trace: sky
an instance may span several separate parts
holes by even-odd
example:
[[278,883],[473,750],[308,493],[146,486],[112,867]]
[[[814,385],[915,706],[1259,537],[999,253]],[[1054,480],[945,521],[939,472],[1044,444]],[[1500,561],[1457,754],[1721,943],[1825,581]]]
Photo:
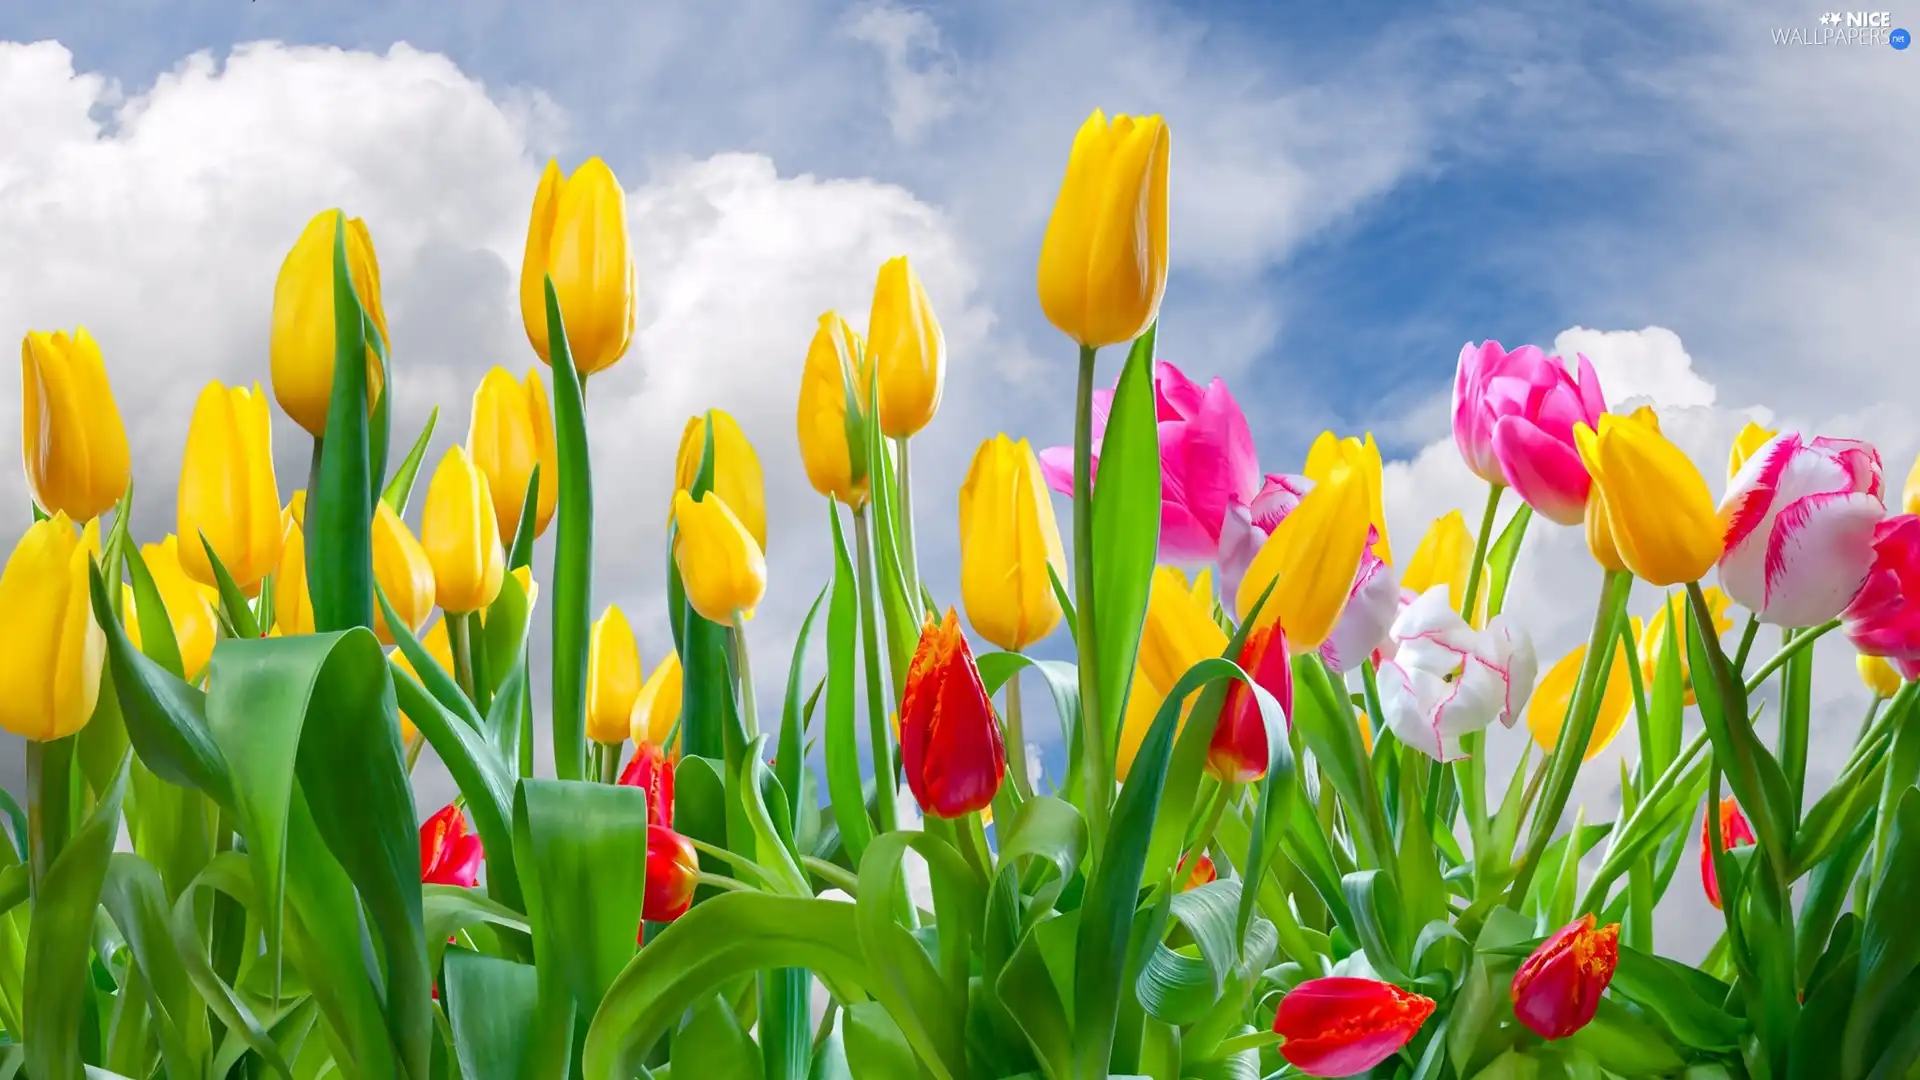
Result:
[[[950,348],[946,399],[913,454],[924,573],[938,597],[958,594],[954,495],[974,447],[1000,430],[1048,446],[1070,439],[1074,348],[1038,312],[1034,260],[1074,132],[1091,110],[1164,114],[1172,130],[1172,270],[1161,323],[1161,355],[1196,378],[1224,377],[1247,410],[1266,472],[1295,472],[1319,431],[1374,432],[1386,453],[1390,533],[1403,559],[1438,513],[1478,510],[1485,494],[1449,441],[1447,394],[1460,345],[1489,338],[1589,356],[1614,408],[1649,402],[1719,491],[1730,436],[1748,419],[1875,441],[1896,490],[1920,446],[1920,312],[1910,195],[1920,184],[1920,149],[1899,125],[1920,112],[1920,48],[1775,45],[1776,31],[1817,26],[1821,9],[1799,0],[1618,3],[1593,10],[1546,2],[1331,5],[987,0],[975,3],[593,0],[562,4],[237,0],[100,0],[87,4],[0,2],[0,332],[86,326],[101,344],[134,450],[139,538],[165,533],[190,404],[208,379],[264,382],[273,275],[307,218],[331,206],[365,219],[377,245],[393,346],[397,443],[442,408],[430,461],[465,433],[468,396],[488,367],[533,365],[513,292],[539,168],[604,156],[626,187],[640,298],[633,350],[588,393],[598,488],[595,600],[623,605],[650,667],[669,647],[660,570],[673,452],[686,418],[708,407],[730,410],[760,448],[768,479],[771,584],[753,644],[773,680],[828,569],[825,511],[791,453],[800,362],[819,313],[836,308],[861,327],[881,261],[906,253],[926,283]],[[1539,523],[1529,536],[1509,607],[1549,664],[1582,639],[1599,579],[1578,531]],[[1817,785],[1838,770],[1866,701],[1844,642],[1820,644],[1812,773]],[[1610,817],[1627,736],[1585,773],[1575,798]],[[1713,917],[1683,875],[1661,919],[1670,938]],[[281,492],[304,482],[305,436],[275,415]],[[0,541],[28,522],[23,480],[0,474]],[[19,791],[19,743],[0,740],[0,784]],[[1494,775],[1519,752],[1518,731],[1491,738]],[[452,794],[443,774],[423,767],[423,808]],[[0,383],[0,416],[20,415],[14,384]],[[1634,611],[1658,605],[1642,585]]]

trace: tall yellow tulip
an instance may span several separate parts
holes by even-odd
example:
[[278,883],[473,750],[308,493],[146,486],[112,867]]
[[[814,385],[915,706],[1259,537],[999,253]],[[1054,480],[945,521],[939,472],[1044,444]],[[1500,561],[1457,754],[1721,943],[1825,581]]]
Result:
[[449,613],[462,614],[488,607],[498,595],[505,571],[505,557],[486,476],[477,469],[463,448],[456,446],[446,451],[431,480],[422,512],[421,541],[433,570],[436,603]]
[[663,747],[681,713],[683,673],[677,654],[669,653],[646,678],[634,700],[629,719],[629,733],[636,745],[649,742]]
[[[724,410],[709,410],[714,419],[713,489],[736,515],[764,552],[767,541],[766,508],[762,467],[755,450],[734,418]],[[690,491],[698,476],[706,441],[706,420],[704,414],[691,417],[685,426],[676,457],[676,490]]]
[[0,576],[0,651],[0,728],[29,740],[48,741],[74,734],[88,722],[96,704],[105,650],[104,634],[94,619],[90,603],[89,559],[98,548],[97,525],[78,535],[66,513],[56,510],[52,517],[30,525],[16,543]]
[[77,522],[95,518],[114,506],[125,493],[130,479],[130,453],[125,429],[113,397],[98,345],[82,326],[70,338],[63,332],[29,332],[22,341],[22,406],[23,458],[28,485],[34,500],[49,513],[63,512]]
[[1274,589],[1260,612],[1256,629],[1278,620],[1285,630],[1291,651],[1296,655],[1318,649],[1332,630],[1346,602],[1366,547],[1374,473],[1342,463],[1334,467],[1329,478],[1316,484],[1267,539],[1248,566],[1235,601],[1239,615],[1245,619],[1271,584]]
[[881,433],[891,438],[905,438],[917,433],[933,419],[942,396],[945,361],[945,339],[924,287],[903,255],[886,261],[879,270],[869,319],[867,343],[877,375]]
[[1372,549],[1375,555],[1390,566],[1392,562],[1384,509],[1383,490],[1383,465],[1380,452],[1370,431],[1362,438],[1353,437],[1339,438],[1330,431],[1323,431],[1311,447],[1305,464],[1304,475],[1316,483],[1324,482],[1340,464],[1367,473],[1370,492],[1369,521],[1378,534]]
[[517,535],[526,489],[534,467],[539,466],[540,484],[535,511],[535,536],[545,533],[557,505],[559,478],[557,448],[551,406],[537,367],[529,369],[524,381],[516,380],[506,369],[497,366],[487,371],[473,397],[466,446],[475,464],[487,477],[499,528],[505,540]]
[[1902,512],[1909,514],[1920,514],[1920,456],[1917,456],[1913,467],[1905,480],[1902,498]]
[[[141,545],[141,557],[153,579],[175,635],[185,676],[190,681],[196,680],[208,661],[218,638],[217,591],[191,579],[183,569],[178,538],[170,534],[160,542]],[[276,607],[284,586],[276,583]]]
[[1053,507],[1036,459],[1026,439],[1015,443],[1003,433],[980,444],[959,494],[962,600],[974,631],[1003,650],[1020,651],[1052,633],[1063,613],[1049,581],[1049,565],[1065,581],[1067,572],[1062,543]]
[[573,361],[582,376],[611,368],[629,349],[635,322],[635,274],[626,222],[624,192],[612,170],[596,156],[567,177],[552,160],[543,172],[532,211],[520,282],[523,322],[531,344],[544,363],[550,363],[544,280],[552,276]]
[[[1681,620],[1691,611],[1686,597],[1676,593],[1667,596],[1662,606],[1647,623],[1644,634],[1635,635],[1640,643],[1640,661],[1644,684],[1650,688],[1657,676],[1659,661],[1665,649],[1668,635],[1682,630],[1685,624]],[[1733,603],[1730,597],[1717,586],[1707,586],[1701,591],[1713,620],[1712,630],[1716,638],[1724,636],[1733,626],[1730,611]],[[1677,642],[1685,704],[1692,705],[1696,700],[1691,680],[1689,651],[1686,639],[1683,635]]]
[[836,312],[823,313],[806,355],[798,401],[797,424],[801,458],[810,483],[816,490],[853,508],[863,507],[868,494],[867,415],[870,370],[864,340]]
[[[1581,645],[1562,658],[1539,681],[1529,702],[1526,719],[1535,743],[1550,753],[1556,745],[1578,682],[1586,647]],[[1634,661],[1625,648],[1616,648],[1594,727],[1582,760],[1591,760],[1607,747],[1620,731],[1633,705],[1630,664]]]
[[1575,426],[1576,443],[1581,457],[1603,498],[1608,532],[1624,566],[1646,582],[1663,587],[1695,581],[1704,576],[1719,558],[1723,533],[1711,492],[1697,467],[1653,426],[1613,414],[1602,414],[1598,431],[1582,423]]
[[266,399],[259,386],[229,388],[216,381],[204,387],[191,417],[176,499],[180,558],[187,575],[206,585],[217,583],[201,537],[205,537],[240,590],[249,598],[257,593],[260,582],[278,563],[283,538],[282,515],[272,457],[271,419]]
[[1750,457],[1762,446],[1776,435],[1776,431],[1763,427],[1756,423],[1749,421],[1735,437],[1730,450],[1727,475],[1730,480],[1737,475]]
[[1165,289],[1168,255],[1168,174],[1171,134],[1161,117],[1106,116],[1096,109],[1078,131],[1044,239],[1038,266],[1038,292],[1044,314],[1054,326],[1088,349],[1132,341],[1155,320]]
[[1857,671],[1864,686],[1877,697],[1889,698],[1898,692],[1903,683],[1902,677],[1885,657],[1862,655],[1856,658]]
[[748,617],[763,599],[766,586],[766,567],[763,553],[737,517],[721,498],[711,491],[696,502],[687,491],[676,491],[674,498],[675,536],[673,554],[690,604],[704,619],[730,625],[737,616]]
[[[315,437],[324,437],[332,392],[336,347],[334,293],[335,232],[343,212],[330,208],[311,219],[284,260],[275,285],[270,344],[270,368],[275,397],[287,415]],[[390,342],[384,313],[377,260],[369,232],[360,218],[345,221],[345,236],[349,274],[355,295],[367,314],[382,345]],[[370,410],[383,391],[384,375],[373,340],[367,342],[367,399]]]
[[[1213,592],[1210,574],[1203,570],[1190,585],[1178,568],[1157,567],[1150,582],[1149,605],[1143,627],[1117,751],[1116,777],[1124,780],[1154,718],[1175,682],[1198,661],[1223,654],[1229,641],[1225,633],[1212,618]],[[1191,696],[1182,708],[1180,723],[1182,727],[1193,704]]]
[[1460,511],[1454,510],[1434,520],[1407,564],[1401,580],[1402,587],[1419,594],[1436,585],[1448,587],[1451,605],[1457,609],[1465,597],[1466,582],[1470,575],[1475,539]]
[[627,739],[631,725],[633,705],[642,687],[641,661],[635,636],[628,620],[618,605],[610,605],[593,625],[590,634],[587,684],[586,729],[588,737],[601,744],[618,745]]
[[274,574],[274,624],[284,637],[315,633],[314,615],[307,574],[302,516],[297,502],[289,504],[283,516],[283,541],[281,557]]
[[[374,575],[379,588],[410,630],[417,633],[430,616],[436,602],[434,569],[426,551],[396,512],[383,501],[377,501],[372,526],[371,546]],[[380,606],[376,601],[374,616],[374,631],[381,644],[393,645],[393,638]]]

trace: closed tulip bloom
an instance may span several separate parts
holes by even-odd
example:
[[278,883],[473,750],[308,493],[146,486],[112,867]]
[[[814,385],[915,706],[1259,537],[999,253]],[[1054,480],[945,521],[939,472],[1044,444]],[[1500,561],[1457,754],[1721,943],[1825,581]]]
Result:
[[1171,134],[1161,117],[1107,116],[1097,108],[1079,130],[1044,238],[1038,267],[1038,292],[1043,313],[1054,326],[1085,347],[1096,348],[1132,341],[1155,320],[1165,290],[1168,256],[1168,174]]
[[1705,479],[1684,453],[1652,427],[1608,413],[1600,417],[1598,430],[1582,424],[1575,429],[1580,455],[1604,495],[1608,529],[1623,564],[1642,580],[1663,587],[1697,581],[1713,566],[1721,552],[1721,527]]
[[79,534],[65,513],[57,510],[52,517],[30,525],[17,541],[0,574],[0,644],[0,729],[29,740],[50,741],[74,734],[88,722],[96,705],[105,651],[104,634],[94,619],[90,602],[89,559],[99,548],[97,522]]
[[270,412],[260,386],[229,388],[216,381],[205,386],[192,413],[176,498],[181,562],[189,576],[205,585],[218,584],[201,538],[210,544],[244,596],[254,597],[261,581],[278,564],[283,537],[282,511],[274,472]]
[[[430,616],[436,602],[433,566],[425,550],[396,512],[383,501],[377,501],[372,526],[372,558],[375,580],[388,601],[410,630],[417,633]],[[393,638],[380,606],[375,604],[374,631],[381,644],[393,645]]]
[[1861,655],[1856,658],[1856,665],[1862,683],[1877,697],[1888,698],[1897,693],[1903,681],[1899,672],[1883,657]]
[[[1677,645],[1685,704],[1692,705],[1696,702],[1690,671],[1689,651],[1684,629],[1691,612],[1686,598],[1676,593],[1666,597],[1661,609],[1648,621],[1644,635],[1638,635],[1643,680],[1650,688],[1657,676],[1659,660],[1665,650],[1668,635],[1678,633]],[[1701,590],[1712,618],[1712,630],[1716,638],[1724,636],[1734,625],[1730,613],[1732,601],[1719,587],[1710,586]]]
[[1719,578],[1727,593],[1766,623],[1786,627],[1812,626],[1838,615],[1858,591],[1872,565],[1874,529],[1885,516],[1882,470],[1878,452],[1867,443],[1787,433],[1768,441],[1750,457],[1730,483],[1718,511],[1724,531],[1724,548],[1719,560]]
[[[1257,698],[1245,684],[1235,679],[1229,688],[1209,745],[1207,770],[1223,783],[1248,783],[1259,779],[1266,774],[1269,757],[1267,731]],[[1276,622],[1255,630],[1245,639],[1238,660],[1239,666],[1275,699],[1290,722],[1294,691],[1291,658],[1283,629]]]
[[289,511],[283,518],[283,540],[280,560],[274,572],[274,625],[284,637],[315,633],[314,614],[307,574],[303,528]]
[[698,884],[699,864],[697,851],[688,839],[664,825],[649,823],[647,833],[646,868],[642,918],[649,922],[672,922],[690,909]]
[[1904,514],[1887,518],[1876,528],[1874,561],[1864,585],[1842,616],[1844,633],[1860,653],[1887,658],[1906,679],[1920,678],[1920,516]]
[[[1757,838],[1750,824],[1734,797],[1728,796],[1721,800],[1717,809],[1722,852],[1757,844]],[[1703,890],[1710,904],[1718,910],[1722,905],[1722,897],[1715,867],[1712,840],[1711,821],[1703,815],[1701,830],[1701,870]],[[1715,813],[1714,809],[1709,807],[1708,814]]]
[[[336,350],[334,280],[336,231],[343,212],[330,208],[311,219],[284,260],[275,284],[270,345],[270,368],[275,397],[287,415],[316,438],[325,435],[333,385]],[[349,276],[355,294],[381,343],[390,343],[384,313],[377,260],[369,232],[361,218],[345,220],[345,239]],[[367,401],[370,410],[383,391],[384,378],[374,339],[367,340]]]
[[99,347],[84,328],[78,328],[70,339],[64,332],[28,332],[22,343],[23,462],[31,496],[47,513],[63,512],[76,522],[93,519],[113,507],[126,492],[130,477],[130,454],[125,428],[112,395]]
[[[764,553],[767,545],[767,527],[763,473],[757,453],[734,418],[724,410],[708,410],[713,419],[713,449],[712,488],[735,514]],[[698,477],[706,442],[706,414],[691,417],[685,426],[676,459],[676,489],[690,491]]]
[[1551,1040],[1569,1037],[1592,1021],[1617,964],[1619,924],[1597,927],[1595,916],[1586,913],[1545,940],[1519,967],[1509,988],[1516,1015],[1520,1022],[1540,1037]]
[[[1202,570],[1190,585],[1179,569],[1164,566],[1156,568],[1150,583],[1149,599],[1117,746],[1116,777],[1124,780],[1155,716],[1176,681],[1198,661],[1222,655],[1228,644],[1227,635],[1213,619],[1213,591],[1211,575]],[[1182,706],[1178,724],[1183,728],[1195,701],[1191,696]]]
[[1730,450],[1727,476],[1730,481],[1738,475],[1745,464],[1756,452],[1776,436],[1778,432],[1749,421],[1736,436]]
[[498,527],[507,539],[517,533],[528,483],[536,464],[540,471],[540,487],[535,510],[534,535],[543,535],[555,512],[559,487],[558,456],[550,403],[537,368],[529,369],[524,381],[515,380],[505,368],[495,366],[483,378],[473,397],[466,445],[473,462],[487,478]]
[[1594,368],[1584,356],[1578,357],[1576,373],[1562,360],[1528,344],[1508,353],[1495,341],[1463,346],[1459,356],[1452,401],[1454,439],[1471,470],[1490,483],[1510,486],[1537,512],[1560,524],[1571,525],[1581,521],[1588,498],[1591,466],[1577,453],[1574,431],[1578,424],[1596,425],[1606,405]]
[[636,640],[628,620],[617,605],[610,605],[593,625],[590,632],[586,708],[586,729],[589,737],[600,743],[612,745],[623,743],[628,737],[633,706],[642,685],[641,661]]
[[1317,483],[1276,528],[1249,565],[1236,596],[1239,615],[1245,619],[1271,584],[1272,591],[1258,616],[1261,623],[1277,621],[1286,628],[1289,647],[1296,653],[1319,649],[1333,631],[1351,593],[1373,533],[1369,520],[1375,493],[1370,482],[1376,474],[1342,465],[1326,481]]
[[433,814],[419,829],[421,855],[422,883],[471,888],[477,885],[484,852],[480,839],[470,831],[462,809],[457,804],[449,804]]
[[[219,636],[216,610],[218,601],[216,591],[189,578],[182,567],[177,538],[169,534],[162,542],[142,545],[141,556],[153,579],[173,630],[187,681],[196,681],[209,659]],[[276,584],[276,606],[281,587]]]
[[[1580,644],[1542,675],[1530,699],[1526,719],[1535,743],[1550,753],[1556,746],[1575,692],[1587,647]],[[1591,760],[1609,745],[1622,728],[1633,704],[1630,666],[1636,660],[1626,648],[1616,648],[1591,736],[1582,759]]]
[[618,777],[618,785],[640,788],[647,793],[648,822],[670,828],[673,822],[674,792],[674,763],[661,746],[653,742],[642,742],[637,745],[635,754]]
[[1057,521],[1035,457],[1027,441],[1014,442],[1003,433],[980,444],[959,494],[962,600],[974,631],[1003,650],[1020,651],[1049,635],[1063,616],[1049,577],[1049,566],[1065,581],[1067,570]]
[[987,807],[999,789],[1005,768],[1005,751],[999,725],[955,613],[951,608],[938,623],[929,614],[907,672],[900,711],[901,756],[909,787],[923,811],[944,818],[957,818]]
[[811,485],[820,493],[857,509],[865,503],[868,491],[867,418],[870,369],[864,340],[835,311],[822,314],[805,359],[797,410],[797,423],[801,460]]
[[463,448],[450,447],[433,474],[424,504],[420,539],[433,571],[436,603],[450,613],[461,614],[486,608],[497,598],[505,572],[505,558],[487,478],[474,464]]
[[942,395],[945,361],[944,336],[924,288],[904,255],[886,261],[879,271],[868,326],[868,347],[877,376],[880,426],[885,437],[904,438],[915,434],[934,418]]
[[766,594],[766,564],[761,549],[724,500],[711,491],[696,501],[684,490],[674,495],[675,538],[673,551],[689,603],[702,618],[729,625],[737,615],[750,616]]
[[[1193,869],[1186,875],[1180,891],[1189,891],[1217,880],[1217,869],[1210,856],[1201,852],[1193,862]],[[1187,860],[1183,857],[1175,872],[1177,880],[1187,869]]]
[[652,743],[664,747],[681,713],[683,673],[677,654],[669,653],[647,676],[633,702],[629,717],[629,735],[638,746]]
[[1920,515],[1920,456],[1917,456],[1914,465],[1907,476],[1904,485],[1901,504],[1902,512],[1906,514]]
[[1400,581],[1401,587],[1417,594],[1437,585],[1446,586],[1450,603],[1457,609],[1464,600],[1466,582],[1470,573],[1475,540],[1460,511],[1454,510],[1434,520],[1407,564]]
[[1326,481],[1341,464],[1367,474],[1370,495],[1369,520],[1377,534],[1370,548],[1381,561],[1390,565],[1392,561],[1385,517],[1382,490],[1382,461],[1380,452],[1370,432],[1363,439],[1354,437],[1338,438],[1330,431],[1323,431],[1310,448],[1303,475],[1316,484]]
[[561,309],[563,324],[574,364],[583,377],[609,368],[628,351],[635,318],[635,275],[625,214],[624,192],[611,169],[597,156],[566,177],[551,159],[544,170],[534,202],[520,280],[522,318],[530,342],[542,361],[551,365],[544,280],[551,275]]
[[1285,1039],[1279,1049],[1281,1056],[1308,1076],[1330,1078],[1362,1074],[1394,1055],[1412,1040],[1436,1006],[1433,999],[1403,990],[1392,984],[1364,978],[1330,977],[1307,980],[1285,994],[1275,1014],[1274,1031]]

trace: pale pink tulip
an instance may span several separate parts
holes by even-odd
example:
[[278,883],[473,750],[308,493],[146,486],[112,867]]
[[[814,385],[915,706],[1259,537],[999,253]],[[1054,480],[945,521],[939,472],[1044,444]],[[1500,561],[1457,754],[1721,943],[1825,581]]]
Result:
[[1858,593],[1874,561],[1875,528],[1885,516],[1882,469],[1877,450],[1862,441],[1818,437],[1808,440],[1791,431],[1773,437],[1749,457],[1731,481],[1718,511],[1726,534],[1718,571],[1722,588],[1737,602],[1757,614],[1762,622],[1785,627],[1811,626],[1837,616]]
[[1843,614],[1843,630],[1860,654],[1887,658],[1906,680],[1920,679],[1920,516],[1903,514],[1886,518],[1874,528],[1872,562],[1864,583]]
[[1584,354],[1577,357],[1577,377],[1559,356],[1548,356],[1531,344],[1506,353],[1497,342],[1462,346],[1452,400],[1454,439],[1470,469],[1487,482],[1508,485],[1537,512],[1558,523],[1571,526],[1582,521],[1591,480],[1574,446],[1573,429],[1578,422],[1594,426],[1606,406],[1596,373]]
[[1509,727],[1516,723],[1531,693],[1538,665],[1531,641],[1503,616],[1496,616],[1485,630],[1475,631],[1451,607],[1445,585],[1432,587],[1400,611],[1389,633],[1396,655],[1379,666],[1378,679],[1380,701],[1389,729],[1405,744],[1441,762],[1462,758],[1461,736],[1482,730],[1497,720]]
[[1379,559],[1374,550],[1378,532],[1370,530],[1368,543],[1346,604],[1332,632],[1320,648],[1321,657],[1334,669],[1344,673],[1360,666],[1376,648],[1389,639],[1389,632],[1399,611],[1401,590],[1395,570]]

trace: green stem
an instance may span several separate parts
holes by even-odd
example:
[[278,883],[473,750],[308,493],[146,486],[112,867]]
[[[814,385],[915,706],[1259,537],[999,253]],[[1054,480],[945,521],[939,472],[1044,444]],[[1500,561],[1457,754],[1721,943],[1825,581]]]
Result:
[[481,611],[477,610],[462,617],[468,622],[469,660],[470,677],[473,683],[473,699],[480,715],[485,718],[490,710],[492,698],[491,674],[488,668],[486,642]]
[[523,778],[534,776],[534,743],[531,701],[531,688],[527,679],[522,679],[520,693],[520,717],[517,753],[518,775]]
[[621,749],[623,744],[600,744],[598,748],[601,755],[600,761],[599,778],[602,783],[612,785],[618,782],[621,763]]
[[744,627],[744,619],[736,611],[731,624],[737,677],[739,682],[738,696],[747,737],[751,739],[759,730],[756,699],[747,638]]
[[28,802],[29,896],[37,896],[47,873],[68,841],[71,828],[71,772],[76,740],[70,736],[49,741],[27,740],[25,765]]
[[[1836,618],[1817,626],[1802,629],[1777,653],[1767,661],[1760,668],[1745,684],[1746,693],[1752,694],[1764,683],[1766,679],[1801,651],[1810,647],[1820,637],[1840,626],[1841,621]],[[1704,607],[1704,598],[1698,607]]]
[[417,732],[414,736],[405,746],[405,764],[407,773],[411,775],[415,768],[426,743],[425,737]]
[[465,615],[443,612],[442,617],[448,632],[456,683],[471,701],[477,701],[474,685],[468,628]]
[[1479,529],[1475,538],[1475,547],[1464,596],[1460,600],[1460,615],[1471,624],[1475,622],[1474,618],[1487,550],[1497,517],[1500,501],[1505,489],[1502,484],[1489,484],[1489,492]]
[[1083,808],[1088,821],[1090,864],[1097,864],[1103,850],[1113,795],[1113,762],[1108,752],[1101,698],[1096,637],[1093,557],[1092,407],[1097,349],[1082,345],[1080,351],[1075,417],[1072,575],[1076,623],[1077,670],[1081,709],[1086,802]]
[[[1735,671],[1743,671],[1748,659],[1760,625],[1757,614],[1750,614],[1742,634],[1732,666]],[[1681,655],[1685,656],[1685,647],[1683,646]]]
[[[1780,669],[1779,722],[1777,752],[1791,792],[1790,807],[1796,824],[1803,807],[1810,721],[1811,653],[1802,651]],[[1791,645],[1799,634],[1791,628],[1783,631],[1783,647]]]
[[[1870,855],[1870,868],[1863,881],[1879,883],[1885,865],[1895,809],[1900,795],[1911,782],[1909,777],[1895,775],[1891,768],[1885,776],[1874,827]],[[1916,721],[1909,714],[1913,712],[1916,695],[1920,695],[1920,683],[1909,682],[1887,703],[1876,726],[1884,725],[1893,732],[1891,745],[1898,745],[1903,737],[1912,738],[1915,732],[1906,729]],[[1901,760],[1901,752],[1894,751],[1887,754],[1889,762]],[[1864,741],[1859,745],[1863,748],[1870,744]]]
[[1005,686],[1006,711],[1005,722],[1009,774],[1022,801],[1032,798],[1033,793],[1027,765],[1020,684],[1020,671],[1016,670]]
[[1227,783],[1218,783],[1202,823],[1176,864],[1174,890],[1178,893],[1195,866],[1197,854],[1205,851],[1212,841],[1233,793],[1234,785]]
[[[1487,833],[1485,758],[1481,745],[1485,738],[1484,733],[1474,732],[1461,739],[1464,757],[1453,764],[1456,788],[1468,821],[1470,835],[1478,849]],[[1490,484],[1479,528],[1475,536],[1475,545],[1464,595],[1459,598],[1461,617],[1471,625],[1475,624],[1486,555],[1491,544],[1504,485]]]
[[867,504],[854,511],[858,593],[861,609],[865,683],[875,786],[875,804],[878,832],[885,833],[898,828],[897,796],[898,776],[894,761],[888,712],[892,702],[883,690],[876,609],[871,534]]
[[909,609],[917,613],[922,610],[920,577],[918,569],[911,492],[909,447],[910,436],[894,440],[897,450],[898,531],[900,540],[900,558]]
[[1640,760],[1637,783],[1638,793],[1644,794],[1653,777],[1664,769],[1665,763],[1654,744],[1651,715],[1637,650],[1638,646],[1632,636],[1631,623],[1622,623],[1620,645],[1628,654],[1628,676],[1633,698]]

